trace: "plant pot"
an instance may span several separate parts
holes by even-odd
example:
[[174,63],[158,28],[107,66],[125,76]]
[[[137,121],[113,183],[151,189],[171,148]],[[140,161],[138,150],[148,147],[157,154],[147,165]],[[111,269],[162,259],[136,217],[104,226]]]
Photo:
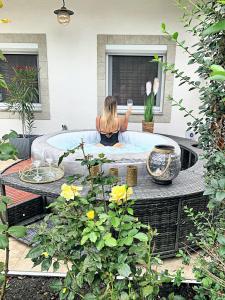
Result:
[[154,122],[147,122],[143,120],[142,123],[142,131],[145,132],[153,133],[154,131]]
[[10,143],[15,146],[18,152],[18,158],[21,159],[27,159],[31,157],[31,146],[33,142],[38,136],[39,135],[32,135],[24,137],[21,135],[18,136],[18,137],[11,139],[10,138]]

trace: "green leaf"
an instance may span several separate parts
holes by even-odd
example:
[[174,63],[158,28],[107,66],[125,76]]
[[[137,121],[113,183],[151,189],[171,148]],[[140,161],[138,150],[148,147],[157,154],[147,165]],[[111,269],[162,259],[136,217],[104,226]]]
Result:
[[22,226],[13,226],[8,229],[8,233],[12,236],[16,238],[21,238],[25,236],[26,234],[26,227]]
[[7,231],[8,227],[8,226],[4,224],[0,224],[0,233],[2,233],[6,231]]
[[83,274],[80,272],[79,272],[76,277],[76,281],[78,286],[81,288],[82,288],[83,284]]
[[225,19],[223,20],[222,20],[212,25],[205,30],[203,32],[203,36],[205,36],[217,33],[221,31],[224,31],[225,29]]
[[213,73],[212,75],[211,73],[210,80],[221,81],[225,81],[225,73],[220,74],[222,73]]
[[14,203],[12,202],[14,201],[10,198],[6,196],[1,196],[0,198],[3,203],[7,205],[10,204]]
[[89,293],[84,296],[84,300],[97,300],[96,296],[93,294]]
[[84,235],[81,240],[81,245],[84,245],[88,239],[89,237],[89,235]]
[[0,87],[6,89],[8,88],[7,84],[1,75],[0,76]]
[[99,251],[103,248],[105,244],[104,240],[100,240],[97,244],[96,247]]
[[40,257],[44,251],[44,249],[40,246],[36,246],[38,247],[33,247],[28,253],[26,257],[27,258],[35,259],[36,258]]
[[210,69],[214,72],[225,72],[225,69],[221,66],[219,65],[215,65],[215,64],[211,66]]
[[219,255],[221,256],[225,256],[225,246],[221,246],[219,249]]
[[1,234],[0,235],[0,249],[4,250],[8,247],[9,243],[9,241],[7,237],[5,236],[7,235]]
[[89,238],[91,242],[95,243],[97,239],[97,236],[95,232],[91,232],[89,235]]
[[217,239],[218,243],[225,246],[225,235],[218,235]]
[[166,24],[164,23],[161,24],[161,29],[164,34],[166,31]]
[[42,261],[41,266],[41,270],[44,271],[48,271],[50,268],[52,263],[52,259],[46,259]]
[[117,246],[117,242],[116,239],[115,239],[112,237],[105,240],[105,245],[109,247],[113,247]]
[[220,188],[225,190],[225,178],[221,178],[218,182]]
[[122,292],[120,296],[120,300],[129,300],[130,299],[129,295],[125,292]]
[[213,65],[209,68],[213,71],[212,72],[210,75],[210,79],[212,80],[223,81],[225,80],[225,70],[222,66],[218,65],[214,65],[216,64]]
[[129,236],[123,239],[123,243],[128,246],[132,245],[133,241],[133,237]]
[[143,242],[148,241],[148,236],[145,234],[140,232],[138,233],[133,237]]
[[125,263],[124,263],[120,265],[118,269],[118,271],[119,275],[124,277],[126,278],[127,276],[128,278],[131,273],[131,270],[129,265]]
[[172,36],[173,40],[177,41],[179,34],[180,33],[176,32],[175,33],[174,32]]
[[185,298],[179,295],[174,295],[176,294],[173,293],[169,294],[168,300],[185,300]]
[[0,212],[5,212],[7,207],[6,208],[6,204],[2,202],[0,204]]
[[[0,50],[0,60],[6,62],[6,56],[5,58],[4,54],[2,50]],[[1,9],[1,5],[0,7]],[[0,1],[0,3],[1,3],[1,2]]]
[[132,214],[133,216],[134,212],[132,208],[128,208],[127,211],[131,216]]
[[2,136],[2,140],[6,141],[14,138],[18,137],[18,135],[16,131],[12,130],[11,129],[10,133],[6,134]]
[[15,147],[9,143],[2,143],[4,144],[0,144],[0,160],[6,161],[7,160],[11,159],[15,159],[16,155],[17,155],[17,151]]
[[143,286],[142,293],[143,291],[143,296],[146,297],[153,294],[153,289],[154,291],[153,286],[149,285],[148,285],[144,287]]
[[202,279],[202,283],[203,287],[207,288],[211,288],[209,287],[211,286],[213,282],[211,278],[207,277],[206,277]]
[[0,285],[1,287],[4,282],[5,278],[5,276],[3,274],[0,274]]
[[120,219],[117,217],[113,217],[112,219],[111,217],[111,222],[114,228],[117,228],[118,227],[120,223]]
[[51,289],[55,292],[59,292],[62,288],[62,283],[60,279],[56,279],[58,280],[54,280],[50,287],[51,287]]
[[218,202],[222,202],[225,198],[225,192],[223,191],[217,191],[216,194],[216,199]]

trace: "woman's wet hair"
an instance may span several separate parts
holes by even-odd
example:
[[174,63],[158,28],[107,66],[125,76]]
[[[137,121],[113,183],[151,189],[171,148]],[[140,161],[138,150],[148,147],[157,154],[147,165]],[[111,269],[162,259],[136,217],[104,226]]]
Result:
[[105,119],[106,123],[106,128],[112,128],[115,120],[116,114],[117,116],[117,101],[115,97],[111,96],[107,96],[105,99],[104,103],[103,114],[103,118]]

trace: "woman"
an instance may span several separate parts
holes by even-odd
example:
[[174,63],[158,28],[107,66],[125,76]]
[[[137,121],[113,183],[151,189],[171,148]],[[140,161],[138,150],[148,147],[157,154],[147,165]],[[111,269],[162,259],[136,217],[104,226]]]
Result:
[[117,116],[117,102],[115,98],[111,96],[109,96],[105,98],[104,107],[102,116],[97,116],[96,121],[96,128],[98,132],[99,132],[101,137],[100,144],[102,146],[110,146],[119,147],[123,146],[119,143],[119,141],[118,137],[120,132],[123,132],[127,130],[129,116],[130,116],[132,107],[129,107],[129,108],[125,115],[126,116],[120,117]]

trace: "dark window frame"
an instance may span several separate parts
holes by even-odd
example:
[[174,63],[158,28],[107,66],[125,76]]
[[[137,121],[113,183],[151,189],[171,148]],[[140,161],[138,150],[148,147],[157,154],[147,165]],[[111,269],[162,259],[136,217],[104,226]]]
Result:
[[[106,70],[106,92],[107,96],[112,94],[112,90],[110,86],[110,80],[112,81],[111,75],[110,58],[114,56],[135,56],[139,57],[143,56],[145,57],[149,57],[149,62],[152,56],[153,58],[153,54],[145,53],[134,52],[130,53],[129,51],[127,52],[114,52],[108,51],[106,55],[106,61],[107,65]],[[163,111],[163,107],[165,91],[165,74],[159,65],[158,74],[160,81],[160,87],[159,98],[157,99],[158,105],[153,107],[153,111],[157,114],[161,114]],[[144,105],[138,106],[140,105],[134,105],[133,110],[135,114],[143,114],[144,109]],[[118,107],[118,111],[122,113],[127,109],[127,105],[120,105],[119,103]],[[158,55],[163,60],[161,61],[166,62],[167,52],[163,53],[159,52]]]
[[[39,57],[38,53],[33,52],[29,53],[21,52],[8,52],[8,51],[4,53],[4,55],[9,63],[1,61],[0,62],[0,73],[4,75],[7,83],[8,82],[9,82],[13,75],[13,73],[12,67],[16,66],[19,65],[23,65],[36,67],[38,71],[39,67]],[[32,57],[31,56],[35,57],[35,63],[33,64],[30,62],[31,63],[23,62],[16,64],[12,64],[12,61],[10,63],[9,58],[11,55],[14,56],[22,56],[20,57],[28,56]],[[37,80],[37,85],[39,93],[39,97],[37,102],[34,102],[34,105],[39,105],[41,104],[40,97],[40,80],[39,75],[38,73]],[[0,95],[4,94],[3,95],[2,101],[0,96],[0,105],[2,105],[7,102],[5,100],[6,95],[6,91],[3,90],[5,89],[0,89]],[[4,72],[2,69],[2,65],[4,68],[4,64],[6,66],[8,74],[4,74]],[[10,65],[11,63],[12,65],[12,66],[11,68]],[[1,92],[2,90],[3,92],[3,93]]]

